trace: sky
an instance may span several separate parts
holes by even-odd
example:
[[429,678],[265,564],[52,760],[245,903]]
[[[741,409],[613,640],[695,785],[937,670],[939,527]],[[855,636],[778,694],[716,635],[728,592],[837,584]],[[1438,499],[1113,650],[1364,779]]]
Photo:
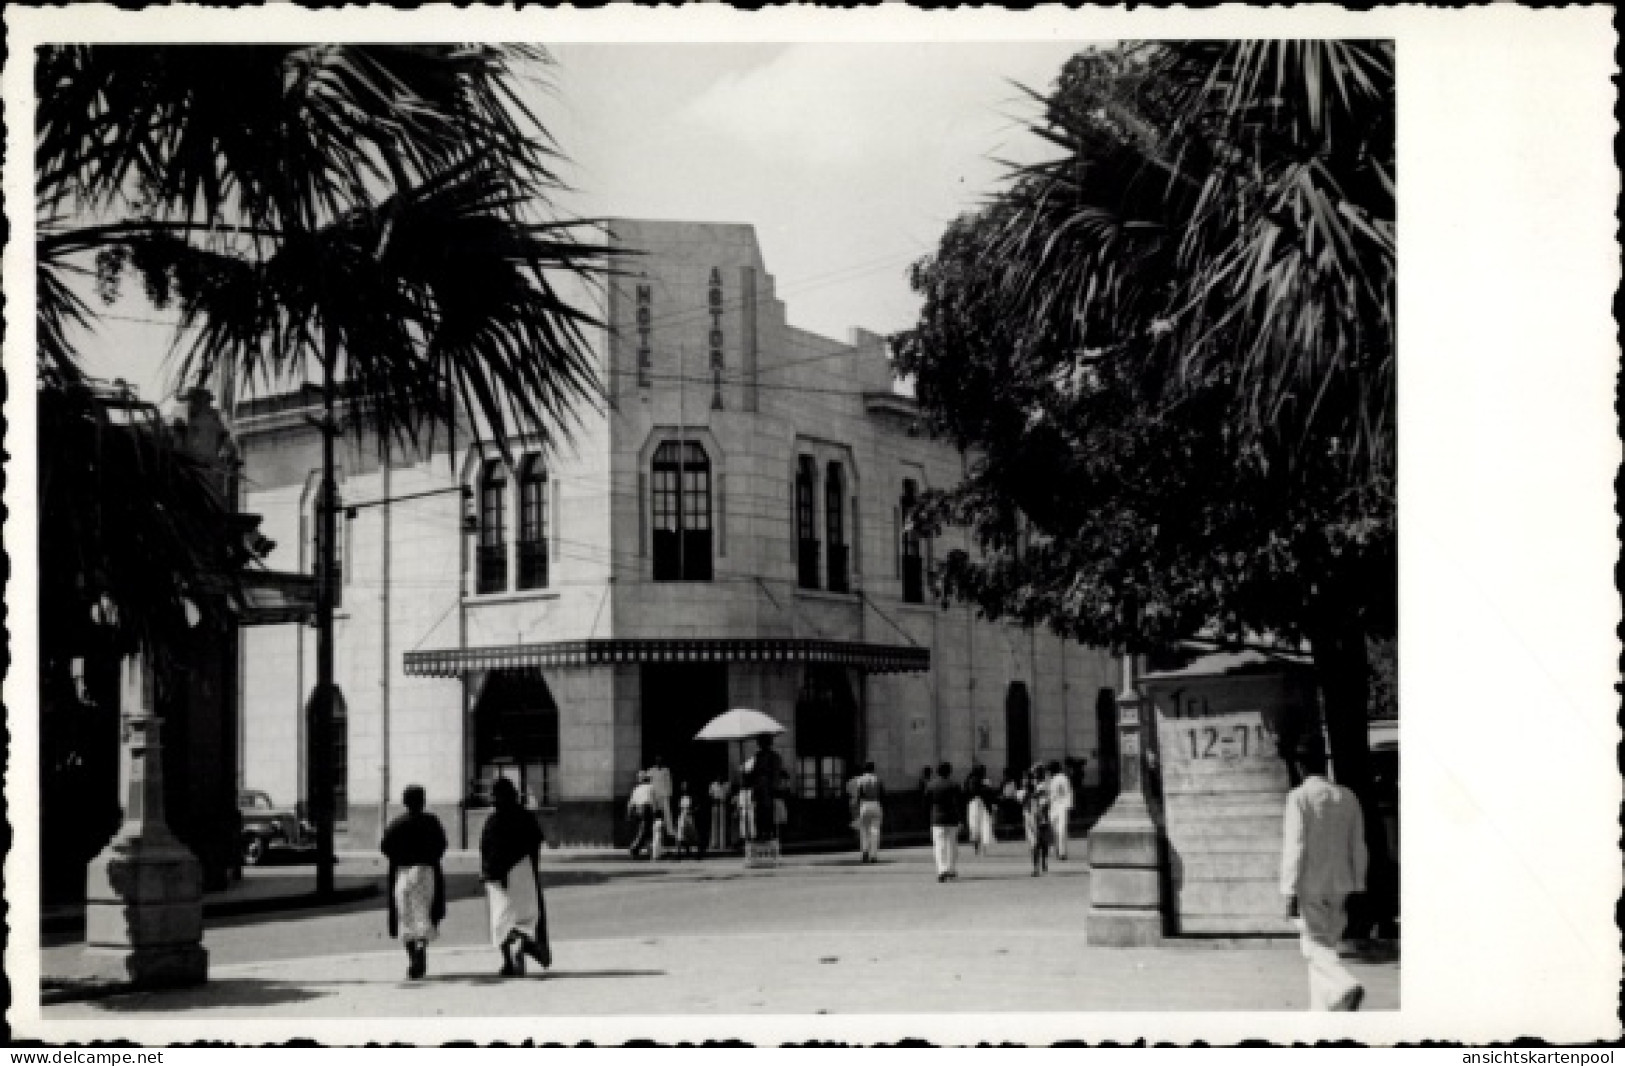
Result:
[[[560,206],[581,216],[752,223],[792,324],[838,339],[856,325],[884,334],[910,326],[919,305],[905,279],[908,265],[930,252],[947,223],[997,189],[1006,162],[1040,159],[1046,146],[1022,127],[1038,110],[1017,85],[1047,92],[1078,43],[979,43],[963,44],[564,44],[549,47],[555,63],[541,77],[526,74],[522,90],[565,156],[560,175],[573,189]],[[114,308],[92,304],[104,318],[99,336],[83,345],[91,373],[133,381],[147,398],[162,400],[174,391],[163,364],[171,332],[150,320],[164,317],[128,292]]]
[[853,325],[887,333],[910,325],[919,305],[905,281],[907,266],[932,250],[945,225],[994,190],[1006,169],[998,160],[1029,161],[1043,155],[1043,144],[1021,126],[1037,109],[1012,82],[1046,92],[1077,44],[562,45],[554,48],[557,95],[545,113],[567,157],[582,213],[753,224],[793,324],[839,339]]

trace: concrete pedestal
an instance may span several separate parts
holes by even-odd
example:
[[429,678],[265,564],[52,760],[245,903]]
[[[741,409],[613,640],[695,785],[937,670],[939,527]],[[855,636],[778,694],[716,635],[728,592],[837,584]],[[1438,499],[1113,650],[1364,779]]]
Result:
[[1157,828],[1142,796],[1135,792],[1122,794],[1089,835],[1090,887],[1090,906],[1085,918],[1085,934],[1090,945],[1128,947],[1155,945],[1162,940],[1164,927]]
[[159,719],[150,713],[151,681],[141,657],[133,656],[124,661],[124,742],[127,755],[128,795],[123,825],[108,846],[92,861],[87,872],[85,957],[96,976],[146,987],[174,987],[203,983],[207,976],[207,952],[202,946],[203,888],[202,867],[194,855],[172,835],[164,820]]
[[1134,656],[1124,656],[1124,687],[1118,698],[1119,749],[1121,754],[1121,791],[1112,806],[1090,832],[1087,845],[1090,865],[1090,906],[1085,918],[1085,936],[1091,945],[1125,947],[1148,946],[1161,942],[1164,933],[1163,882],[1158,828],[1144,796],[1141,735],[1143,702],[1135,686],[1138,664]]

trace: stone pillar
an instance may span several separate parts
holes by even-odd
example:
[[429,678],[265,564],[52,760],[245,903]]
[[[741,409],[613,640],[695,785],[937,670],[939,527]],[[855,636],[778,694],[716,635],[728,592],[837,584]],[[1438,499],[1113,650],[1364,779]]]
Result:
[[1160,943],[1164,928],[1159,830],[1146,799],[1141,750],[1143,729],[1155,727],[1147,711],[1149,704],[1138,691],[1133,656],[1124,656],[1124,684],[1118,700],[1118,720],[1121,788],[1115,803],[1089,833],[1090,905],[1084,925],[1088,944],[1104,946],[1145,946]]
[[207,976],[207,952],[202,946],[202,870],[196,857],[170,833],[164,814],[160,719],[153,714],[153,678],[143,653],[128,655],[121,665],[123,733],[127,771],[127,790],[124,820],[117,834],[87,868],[86,939],[85,956],[96,975],[145,987],[174,987],[203,983]]

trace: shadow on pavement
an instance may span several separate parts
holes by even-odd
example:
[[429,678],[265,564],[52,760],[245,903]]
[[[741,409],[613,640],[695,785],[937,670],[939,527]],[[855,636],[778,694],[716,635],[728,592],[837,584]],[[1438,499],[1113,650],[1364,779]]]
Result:
[[658,977],[667,976],[667,971],[646,969],[608,969],[604,970],[572,970],[550,971],[544,976],[548,982],[564,979],[638,977]]
[[184,1009],[191,1011],[202,1011],[221,1008],[270,1006],[309,1001],[332,994],[312,987],[340,982],[301,982],[297,984],[276,980],[245,978],[212,979],[203,990],[183,993],[139,993],[116,995],[94,1001],[99,1009],[116,1012],[166,1012],[178,1009],[172,1001],[175,995],[184,994],[188,1000]]

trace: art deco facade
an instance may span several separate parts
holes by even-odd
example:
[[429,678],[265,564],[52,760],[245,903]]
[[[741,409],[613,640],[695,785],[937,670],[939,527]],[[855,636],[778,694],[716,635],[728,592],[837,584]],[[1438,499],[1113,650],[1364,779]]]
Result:
[[[1105,653],[931,602],[931,567],[950,545],[915,538],[906,520],[917,495],[959,480],[962,456],[921,434],[912,401],[895,392],[882,338],[856,329],[845,344],[789,326],[750,226],[624,221],[613,224],[615,240],[642,253],[608,291],[600,356],[607,397],[552,454],[522,440],[509,456],[467,441],[381,462],[371,442],[351,443],[343,463],[337,680],[345,695],[338,742],[340,820],[352,846],[372,846],[379,822],[406,783],[421,783],[451,825],[477,822],[461,806],[499,774],[515,778],[543,811],[553,840],[609,843],[624,831],[619,813],[640,769],[659,754],[699,794],[738,754],[691,738],[709,718],[733,706],[755,707],[779,719],[801,827],[845,831],[841,783],[869,758],[892,789],[908,792],[921,767],[943,759],[1000,770],[1038,758],[1087,757],[1093,782],[1119,665]],[[246,506],[289,556],[272,564],[310,568],[320,439],[306,418],[318,399],[312,391],[245,404],[235,426],[245,459]],[[245,785],[293,798],[304,790],[304,701],[314,681],[314,631],[292,625],[245,635],[242,704]]]

